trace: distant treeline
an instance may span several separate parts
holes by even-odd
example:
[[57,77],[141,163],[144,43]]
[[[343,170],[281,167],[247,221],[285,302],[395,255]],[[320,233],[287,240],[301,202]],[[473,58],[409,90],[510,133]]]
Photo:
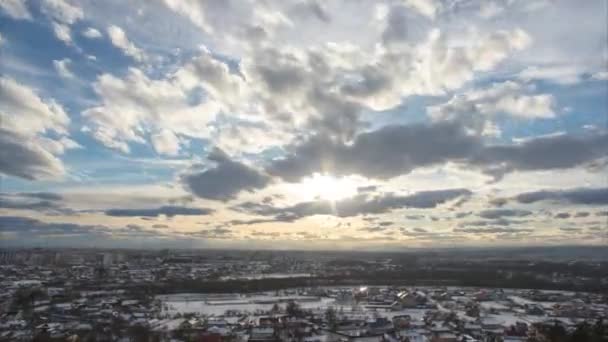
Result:
[[[412,286],[457,286],[499,288],[516,288],[579,291],[586,292],[608,293],[606,284],[603,284],[596,279],[572,282],[554,282],[547,279],[541,279],[530,273],[520,273],[508,274],[494,270],[475,270],[469,269],[465,271],[441,270],[418,270],[394,272],[390,271],[368,272],[352,275],[339,275],[327,277],[266,279],[221,281],[217,280],[196,280],[188,279],[160,282],[146,285],[147,289],[153,293],[161,294],[187,292],[201,293],[238,292],[247,292],[270,291],[297,287],[375,285],[399,286],[403,285]],[[138,289],[142,289],[141,284]]]

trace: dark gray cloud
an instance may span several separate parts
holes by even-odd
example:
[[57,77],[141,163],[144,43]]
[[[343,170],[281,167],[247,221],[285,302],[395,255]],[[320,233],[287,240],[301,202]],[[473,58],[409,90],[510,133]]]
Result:
[[481,228],[462,228],[454,228],[452,232],[459,233],[463,233],[486,234],[510,233],[530,233],[534,231],[532,229],[516,228],[499,227]]
[[251,191],[263,188],[270,182],[270,177],[244,164],[231,160],[224,152],[216,148],[209,154],[208,159],[216,163],[216,167],[205,169],[200,169],[194,168],[181,176],[181,181],[185,188],[198,197],[216,200],[225,201],[232,199],[241,191]]
[[341,217],[347,217],[366,214],[378,214],[401,208],[418,208],[423,209],[434,208],[443,203],[465,196],[469,196],[473,193],[466,189],[445,189],[447,190],[424,191],[414,193],[410,195],[404,195],[386,194],[374,196],[369,196],[364,194],[360,194],[353,197],[334,202],[328,201],[319,201],[303,202],[287,207],[275,207],[268,205],[250,202],[246,202],[232,208],[234,209],[263,216],[272,216],[277,220],[290,222],[307,216],[320,215],[331,215]]
[[489,226],[509,226],[515,224],[523,224],[529,222],[526,220],[515,220],[502,217],[497,217],[499,218],[488,220],[481,220],[464,222],[460,222],[459,225],[461,227],[476,226],[474,227]]
[[130,209],[109,209],[105,211],[105,214],[109,216],[126,217],[156,217],[162,215],[170,217],[177,216],[189,216],[208,215],[214,212],[212,209],[202,208],[196,208],[176,206],[163,206],[156,208]]
[[518,202],[527,204],[542,201],[552,201],[565,202],[575,204],[600,205],[608,204],[608,188],[575,188],[577,189],[557,190],[544,190],[532,192],[522,193],[513,198]]
[[274,219],[252,219],[246,220],[234,219],[236,220],[231,220],[226,223],[231,226],[244,225],[253,225],[257,224],[266,223],[276,222],[276,220]]
[[84,225],[68,223],[46,223],[39,220],[25,217],[15,216],[0,216],[0,233],[12,233],[25,235],[30,234],[38,235],[42,236],[47,235],[81,235],[85,234],[90,235],[107,235],[112,231],[105,226],[97,225]]
[[499,177],[508,172],[515,171],[523,171],[565,169],[584,164],[608,155],[608,134],[603,132],[584,136],[575,136],[564,134],[528,139],[519,144],[507,145],[487,146],[471,158],[470,163],[485,168],[487,172]]
[[559,229],[564,232],[581,232],[582,230],[582,228],[574,227],[560,227]]
[[197,232],[190,233],[187,235],[190,235],[203,238],[216,239],[223,239],[232,237],[232,230],[221,227],[216,227],[216,228],[197,231]]
[[32,198],[51,201],[58,201],[63,200],[64,197],[60,194],[49,192],[22,192],[17,194],[18,196]]
[[608,133],[594,133],[583,136],[559,135],[529,139],[519,143],[507,145],[485,145],[479,136],[470,134],[459,121],[442,121],[430,124],[392,125],[357,135],[351,143],[347,144],[324,135],[316,135],[287,148],[287,155],[283,158],[275,160],[266,168],[268,172],[289,181],[296,181],[315,172],[323,171],[337,175],[347,175],[356,174],[377,179],[387,179],[408,173],[417,168],[444,163],[449,161],[472,166],[498,179],[508,172],[559,169],[564,169],[586,164],[608,154]]
[[59,194],[42,192],[34,192],[32,193],[0,193],[0,208],[20,210],[29,210],[41,212],[51,215],[55,215],[62,214],[66,215],[75,214],[74,210],[65,207],[62,201],[63,197]]
[[556,213],[555,218],[562,219],[566,219],[571,217],[570,213],[562,212],[557,214]]
[[369,232],[372,233],[385,231],[388,228],[380,226],[376,226],[374,227],[365,227],[358,229],[361,231]]
[[578,212],[576,213],[575,213],[574,217],[579,218],[583,217],[587,217],[591,215],[590,214],[589,212]]
[[382,39],[385,44],[389,44],[395,42],[401,42],[409,40],[408,19],[407,15],[408,11],[404,6],[398,5],[393,5],[390,9],[386,26],[382,34]]
[[428,125],[420,124],[387,126],[375,131],[359,134],[350,145],[345,144],[321,135],[314,136],[306,141],[288,148],[289,153],[285,158],[276,160],[267,167],[268,172],[289,181],[297,181],[301,178],[316,172],[322,171],[340,175],[357,174],[372,178],[387,179],[411,172],[414,168],[465,158],[472,154],[479,142],[478,138],[467,135],[462,126],[448,121],[440,124]]
[[596,216],[608,216],[608,211],[598,211],[600,212],[596,212]]
[[503,217],[520,217],[527,216],[532,214],[532,212],[526,210],[510,209],[488,209],[486,210],[480,211],[477,215],[483,218],[490,219],[495,219]]
[[373,185],[369,186],[365,186],[359,187],[357,188],[357,192],[361,193],[374,192],[376,191],[378,187]]
[[28,142],[28,138],[23,137],[16,133],[0,128],[0,173],[30,180],[58,177],[64,173],[62,162],[50,153],[34,143]]

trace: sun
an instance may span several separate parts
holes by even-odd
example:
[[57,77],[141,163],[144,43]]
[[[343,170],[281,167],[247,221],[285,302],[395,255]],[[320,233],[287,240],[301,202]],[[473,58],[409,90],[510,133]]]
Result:
[[345,177],[338,178],[328,175],[318,173],[314,173],[313,175],[302,180],[300,187],[305,197],[309,199],[320,199],[330,201],[335,201],[354,196],[357,192],[357,188],[355,183],[352,179]]

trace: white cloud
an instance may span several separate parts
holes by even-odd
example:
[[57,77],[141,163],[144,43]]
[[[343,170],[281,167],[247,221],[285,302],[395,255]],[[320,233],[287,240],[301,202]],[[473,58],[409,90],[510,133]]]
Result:
[[109,74],[102,74],[94,85],[94,89],[101,101],[101,105],[84,110],[83,114],[90,124],[91,133],[93,137],[108,147],[120,150],[125,153],[129,151],[128,142],[146,143],[145,133],[159,131],[166,129],[176,134],[181,134],[193,137],[208,137],[211,129],[208,124],[217,114],[219,107],[212,101],[191,105],[190,96],[192,89],[186,88],[175,78],[170,76],[165,79],[155,80],[149,78],[139,69],[131,68],[125,78],[121,79]]
[[67,79],[74,78],[74,74],[69,70],[69,65],[71,64],[71,60],[67,58],[65,59],[59,60],[55,60],[53,61],[53,65],[58,74],[62,77]]
[[37,95],[32,89],[10,78],[4,77],[0,79],[0,86],[3,90],[0,94],[0,112],[2,119],[2,127],[9,130],[17,132],[24,135],[32,136],[50,131],[60,134],[67,134],[67,126],[70,121],[68,116],[60,105],[53,100],[44,100]]
[[115,25],[108,26],[107,32],[112,44],[123,51],[124,54],[131,57],[137,61],[142,63],[145,59],[145,53],[133,43],[129,40],[124,30],[119,27]]
[[442,7],[440,2],[437,0],[404,0],[404,4],[412,9],[425,16],[431,19],[434,19]]
[[72,43],[71,31],[69,26],[64,24],[56,23],[58,22],[53,22],[52,25],[56,38],[63,42],[67,45],[71,45]]
[[472,127],[475,131],[489,135],[496,135],[499,131],[496,126],[487,120],[501,113],[524,119],[552,118],[556,115],[553,109],[555,101],[552,95],[544,94],[529,94],[534,89],[512,81],[508,81],[501,83],[496,83],[486,89],[476,89],[455,95],[446,103],[428,108],[427,112],[433,120],[449,120],[458,119],[463,120]]
[[592,75],[592,78],[598,80],[608,80],[608,71],[601,71]]
[[79,7],[65,0],[43,0],[41,3],[41,11],[49,17],[61,23],[71,25],[75,23],[75,22],[84,18],[83,10]]
[[[47,100],[42,99],[34,90],[9,78],[0,78],[0,120],[2,124],[2,131],[0,142],[0,172],[6,174],[29,179],[51,178],[61,176],[65,171],[63,165],[57,156],[63,154],[66,150],[79,147],[79,145],[68,137],[68,127],[70,119],[61,106],[51,99]],[[47,132],[53,135],[47,136]]]
[[582,73],[579,68],[573,65],[564,65],[560,66],[542,66],[540,67],[536,66],[528,67],[518,74],[518,78],[526,81],[535,80],[545,80],[564,85],[568,85],[577,83],[581,81],[581,75]]
[[152,135],[151,138],[152,145],[157,153],[171,156],[175,156],[179,154],[180,146],[180,141],[178,137],[170,130],[165,129],[157,133]]
[[0,0],[0,9],[11,17],[15,19],[22,19],[29,20],[33,18],[29,10],[25,0]]
[[93,39],[101,38],[102,36],[101,32],[98,30],[92,27],[90,27],[83,31],[82,30],[82,35],[86,37],[86,38]]

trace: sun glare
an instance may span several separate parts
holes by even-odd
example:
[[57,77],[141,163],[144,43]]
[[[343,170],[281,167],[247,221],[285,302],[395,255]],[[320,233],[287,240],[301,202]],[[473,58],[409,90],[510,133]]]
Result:
[[353,180],[345,177],[337,178],[332,176],[316,173],[301,182],[301,188],[306,198],[313,199],[319,199],[331,201],[335,201],[353,196],[357,193],[357,186]]

